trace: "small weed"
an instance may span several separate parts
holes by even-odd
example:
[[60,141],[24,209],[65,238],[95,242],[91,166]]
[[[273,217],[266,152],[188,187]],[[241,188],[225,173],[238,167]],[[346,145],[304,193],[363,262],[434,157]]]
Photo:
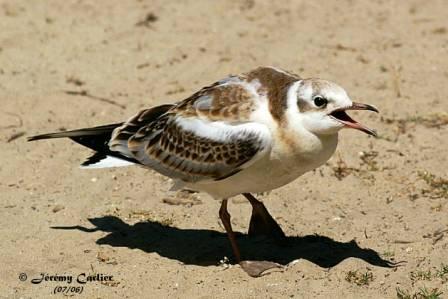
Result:
[[330,165],[331,169],[332,169],[335,176],[338,180],[341,180],[349,175],[354,172],[358,172],[359,170],[355,168],[349,167],[347,165],[344,160],[343,161],[341,157],[339,157],[335,165]]
[[368,271],[364,273],[361,273],[357,271],[350,271],[346,273],[345,280],[351,283],[354,283],[359,286],[365,286],[371,284],[369,283],[373,281],[373,273]]
[[361,160],[360,167],[350,167],[339,157],[335,164],[328,164],[332,171],[335,177],[339,180],[341,180],[351,174],[354,174],[363,179],[373,182],[375,181],[375,177],[371,172],[387,169],[392,169],[388,167],[379,167],[378,163],[376,159],[379,153],[376,151],[363,151],[358,154]]
[[448,265],[446,265],[442,263],[440,269],[438,269],[436,274],[437,274],[438,277],[443,276],[448,274]]
[[166,226],[170,226],[174,224],[174,219],[170,218],[167,218],[163,219],[160,221],[159,222],[161,225]]
[[442,279],[443,283],[444,283],[448,282],[448,265],[442,263],[439,269],[436,270],[435,277]]
[[129,214],[128,218],[133,219],[137,219],[141,221],[154,222],[158,222],[160,225],[165,226],[170,226],[174,223],[174,219],[171,217],[159,217],[155,216],[149,211],[132,211]]
[[448,125],[448,113],[445,112],[441,113],[435,113],[424,116],[413,116],[405,118],[386,118],[382,117],[381,121],[389,125],[394,124],[396,125],[394,137],[380,136],[380,138],[391,142],[396,142],[399,136],[407,133],[408,129],[416,125],[422,125],[428,128],[440,128],[443,126]]
[[131,211],[128,216],[128,218],[132,219],[147,220],[152,220],[153,217],[151,212],[149,211],[137,210],[139,211]]
[[422,194],[428,194],[433,198],[448,198],[448,179],[440,178],[442,177],[437,177],[433,174],[430,173],[426,171],[418,173],[419,177],[425,181],[430,188],[431,189],[426,189],[422,190]]
[[427,288],[423,287],[424,288],[421,288],[416,292],[412,294],[409,291],[398,288],[396,288],[396,294],[398,299],[441,299],[440,295],[444,293],[440,291],[436,288],[429,290]]
[[436,288],[429,290],[427,288],[423,287],[424,288],[420,288],[418,293],[422,299],[437,299],[441,298],[440,295],[444,294]]
[[425,280],[430,281],[434,279],[438,278],[442,280],[442,284],[448,282],[448,265],[442,263],[440,267],[437,269],[433,271],[429,270],[425,271],[421,270],[417,271],[413,271],[410,273],[410,277],[412,281],[413,282],[421,280]]
[[386,258],[389,258],[394,257],[395,253],[396,252],[388,250],[384,252],[383,252],[382,256]]
[[429,128],[439,128],[443,126],[448,124],[448,113],[435,113],[425,116],[421,116],[411,117],[406,120],[409,122],[411,122],[422,125]]
[[444,113],[435,113],[424,116],[412,116],[405,118],[382,118],[381,120],[387,124],[397,124],[397,128],[400,133],[406,133],[407,129],[407,124],[412,123],[410,124],[415,124],[422,125],[429,128],[439,128],[445,125],[448,125],[448,113],[442,112]]
[[397,287],[396,290],[396,292],[397,298],[402,299],[410,299],[412,298],[409,292],[409,291],[401,289]]
[[425,280],[431,281],[429,280],[431,280],[433,276],[431,272],[431,270],[426,271],[422,271],[420,270],[415,272],[413,271],[411,272],[410,277],[412,281]]
[[381,117],[380,120],[385,123],[389,125],[393,125],[394,124],[396,126],[394,132],[395,130],[395,136],[392,138],[384,136],[380,138],[384,139],[388,141],[395,142],[398,140],[399,135],[402,135],[407,133],[408,127],[408,121],[405,119],[389,118],[385,118]]
[[366,152],[360,152],[359,156],[361,160],[363,165],[367,166],[367,169],[370,171],[378,171],[379,169],[376,159],[378,155],[378,152],[376,151],[370,151]]

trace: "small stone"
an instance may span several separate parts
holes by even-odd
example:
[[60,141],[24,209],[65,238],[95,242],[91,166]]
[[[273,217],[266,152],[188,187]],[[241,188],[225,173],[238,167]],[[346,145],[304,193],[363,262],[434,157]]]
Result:
[[61,205],[57,205],[53,207],[52,212],[55,213],[56,213],[64,209],[65,207]]

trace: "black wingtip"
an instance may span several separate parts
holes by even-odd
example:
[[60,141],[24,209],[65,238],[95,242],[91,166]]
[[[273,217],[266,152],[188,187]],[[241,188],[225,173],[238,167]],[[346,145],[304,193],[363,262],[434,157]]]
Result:
[[27,137],[27,141],[33,141],[45,139],[48,139],[62,137],[66,137],[64,136],[59,136],[61,135],[60,133],[65,133],[63,132],[57,133],[53,133],[37,135],[33,136]]
[[49,137],[44,137],[44,135],[37,135],[28,137],[27,136],[27,140],[28,142],[47,138]]

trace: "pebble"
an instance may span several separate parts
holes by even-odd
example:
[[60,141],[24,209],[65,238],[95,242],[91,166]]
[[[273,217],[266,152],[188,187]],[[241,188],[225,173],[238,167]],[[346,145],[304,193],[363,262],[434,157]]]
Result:
[[55,213],[56,213],[64,209],[65,207],[61,205],[57,205],[53,207],[52,212]]

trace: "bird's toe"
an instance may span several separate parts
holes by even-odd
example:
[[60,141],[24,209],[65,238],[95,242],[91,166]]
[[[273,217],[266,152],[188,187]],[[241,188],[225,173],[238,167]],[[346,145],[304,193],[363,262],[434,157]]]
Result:
[[241,267],[249,276],[254,277],[260,277],[264,275],[267,270],[274,269],[282,269],[285,267],[277,263],[268,261],[241,261],[239,264]]

